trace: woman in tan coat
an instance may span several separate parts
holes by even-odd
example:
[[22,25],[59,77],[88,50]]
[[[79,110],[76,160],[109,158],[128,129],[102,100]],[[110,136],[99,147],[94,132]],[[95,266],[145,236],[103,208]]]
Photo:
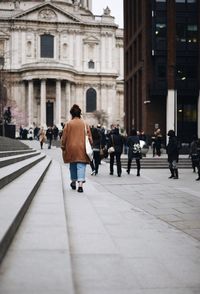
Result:
[[43,144],[45,141],[46,137],[46,133],[43,127],[42,127],[39,132],[39,140],[41,149],[43,149]]
[[86,153],[85,144],[85,125],[87,132],[91,145],[92,143],[92,138],[91,134],[90,129],[86,123],[81,119],[81,110],[78,105],[74,104],[71,109],[69,113],[73,116],[71,120],[65,124],[63,131],[61,142],[61,146],[63,153],[63,157],[64,163],[69,163],[71,181],[71,188],[75,190],[76,188],[76,180],[78,183],[78,192],[83,192],[83,183],[85,182],[85,178],[86,164],[90,163],[90,159],[88,157]]

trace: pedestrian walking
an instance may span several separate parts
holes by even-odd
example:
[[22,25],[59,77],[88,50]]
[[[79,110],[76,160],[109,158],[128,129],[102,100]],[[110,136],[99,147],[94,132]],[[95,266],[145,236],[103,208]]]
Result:
[[193,139],[190,145],[189,156],[191,159],[192,164],[193,172],[196,172],[196,167],[198,170],[198,162],[199,158],[197,148],[198,141],[198,137],[195,135],[194,134]]
[[107,149],[109,150],[110,147],[113,147],[114,151],[110,153],[110,175],[113,175],[114,171],[114,161],[116,157],[117,170],[117,173],[118,177],[121,177],[122,170],[121,167],[121,155],[123,151],[123,147],[124,141],[123,136],[119,134],[119,129],[117,128],[113,128],[110,133],[109,136]]
[[90,163],[90,159],[88,157],[86,153],[85,143],[86,131],[91,144],[92,144],[92,137],[90,129],[88,125],[81,117],[81,111],[80,107],[75,103],[70,110],[70,113],[72,117],[65,125],[62,136],[61,141],[61,146],[63,155],[63,159],[64,163],[69,163],[71,183],[70,185],[73,190],[76,190],[76,182],[78,183],[78,187],[77,192],[83,192],[83,183],[85,183],[85,179],[86,165]]
[[91,175],[97,175],[98,173],[100,162],[100,156],[101,138],[101,134],[99,130],[97,128],[93,127],[92,126],[91,131],[93,143],[92,147],[93,151],[93,161],[92,159],[90,166],[91,164],[92,171]]
[[198,181],[200,180],[200,139],[197,139],[197,166],[198,178],[195,180]]
[[56,140],[58,139],[59,131],[58,127],[55,125],[53,127],[53,139]]
[[49,126],[46,132],[46,136],[48,141],[48,149],[51,149],[51,147],[53,136],[53,130],[51,126]]
[[141,166],[140,161],[142,157],[141,149],[140,144],[139,136],[137,135],[137,131],[134,129],[132,129],[130,135],[127,139],[128,153],[128,160],[127,173],[130,174],[130,171],[133,158],[136,162],[137,170],[137,176],[140,176],[140,172]]
[[159,128],[154,132],[155,136],[155,148],[156,154],[159,158],[161,155],[161,148],[162,138],[161,129]]
[[169,141],[166,147],[166,149],[168,157],[169,167],[171,174],[169,177],[171,179],[178,179],[178,166],[177,166],[179,158],[179,154],[180,144],[179,144],[177,136],[175,135],[175,131],[173,130],[169,130],[167,135],[169,136]]
[[39,132],[39,140],[41,149],[43,149],[43,145],[46,139],[46,133],[43,127],[42,127]]

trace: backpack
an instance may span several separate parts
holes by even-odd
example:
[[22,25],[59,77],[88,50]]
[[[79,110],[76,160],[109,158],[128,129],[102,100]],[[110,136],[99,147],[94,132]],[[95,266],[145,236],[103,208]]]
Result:
[[141,152],[141,147],[139,143],[134,143],[132,147],[132,150],[134,154],[140,154]]

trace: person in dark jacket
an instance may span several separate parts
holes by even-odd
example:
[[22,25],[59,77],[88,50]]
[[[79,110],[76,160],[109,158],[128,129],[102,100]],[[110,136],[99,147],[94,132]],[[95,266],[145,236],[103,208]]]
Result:
[[173,130],[169,130],[167,135],[169,136],[169,141],[166,147],[166,149],[168,157],[169,167],[171,174],[169,178],[178,179],[178,169],[177,165],[179,157],[179,145],[177,136],[175,135],[175,131]]
[[93,150],[93,159],[90,164],[92,169],[92,171],[91,175],[95,174],[96,176],[98,173],[100,161],[100,154],[101,138],[101,134],[97,128],[93,127],[92,126],[91,131],[93,142],[92,148]]
[[198,139],[197,142],[197,154],[198,158],[197,163],[198,176],[199,177],[195,180],[198,181],[200,180],[200,139]]
[[137,132],[135,129],[132,129],[130,135],[127,139],[128,153],[128,160],[127,173],[130,174],[131,164],[133,159],[135,159],[137,167],[137,176],[140,176],[140,171],[141,167],[140,160],[142,157],[140,145],[139,135],[138,137]]
[[113,175],[114,171],[114,167],[113,169],[114,163],[114,159],[116,158],[117,167],[117,171],[118,177],[121,177],[122,170],[121,167],[121,156],[123,149],[124,141],[123,136],[119,134],[119,129],[117,128],[113,128],[115,129],[112,129],[109,136],[108,141],[107,147],[110,148],[112,145],[114,148],[114,152],[110,153],[110,175]]
[[48,141],[48,149],[51,149],[51,145],[53,137],[53,130],[51,126],[49,126],[46,132],[46,136]]
[[192,164],[193,172],[196,172],[196,167],[198,170],[198,155],[197,148],[198,138],[195,134],[193,137],[193,139],[190,146],[189,156],[190,156]]

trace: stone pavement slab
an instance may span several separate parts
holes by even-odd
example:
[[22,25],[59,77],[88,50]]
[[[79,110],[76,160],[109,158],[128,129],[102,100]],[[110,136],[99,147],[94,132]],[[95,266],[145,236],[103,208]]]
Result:
[[[60,149],[43,150],[44,152],[62,164],[62,172],[64,187],[64,201],[66,214],[69,243],[70,260],[72,268],[73,281],[76,294],[195,294],[200,293],[200,245],[198,232],[200,199],[198,195],[199,183],[195,181],[195,174],[190,170],[181,170],[179,180],[168,180],[169,172],[165,170],[141,170],[141,177],[136,177],[134,169],[129,176],[123,169],[122,178],[117,178],[116,173],[112,176],[109,175],[109,165],[102,162],[98,176],[91,176],[89,166],[87,170],[87,180],[84,186],[84,193],[79,193],[70,189],[69,171],[68,166],[63,164]],[[59,276],[59,272],[52,271],[60,285],[55,293],[63,293],[61,288],[64,283],[63,275]],[[61,261],[61,256],[55,256],[57,269]],[[43,290],[42,294],[53,293],[50,287]],[[47,225],[42,217],[38,222],[36,217],[35,223]],[[38,211],[43,211],[42,202],[38,207]],[[51,211],[52,198],[50,195],[49,206]],[[47,256],[46,261],[51,262]],[[8,289],[9,294],[13,292]],[[51,250],[47,250],[46,255]],[[57,221],[56,217],[53,222]]]
[[[190,294],[200,292],[200,244],[198,240],[175,225],[176,221],[184,218],[184,212],[181,219],[177,209],[184,209],[189,213],[194,207],[190,204],[194,201],[198,210],[199,199],[192,194],[192,196],[179,190],[179,187],[185,184],[185,180],[169,182],[167,174],[159,171],[159,177],[152,171],[143,171],[140,178],[133,175],[128,176],[123,172],[122,178],[108,175],[108,165],[102,164],[98,176],[90,176],[90,167],[87,172],[87,179],[84,189],[84,193],[80,194],[70,189],[69,173],[67,167],[63,166],[65,201],[66,211],[68,218],[68,225],[72,263],[76,294],[98,294],[151,293],[165,294],[169,293],[180,294],[178,293]],[[192,184],[195,183],[189,173],[183,176],[189,178]],[[197,219],[197,228],[199,223]]]

